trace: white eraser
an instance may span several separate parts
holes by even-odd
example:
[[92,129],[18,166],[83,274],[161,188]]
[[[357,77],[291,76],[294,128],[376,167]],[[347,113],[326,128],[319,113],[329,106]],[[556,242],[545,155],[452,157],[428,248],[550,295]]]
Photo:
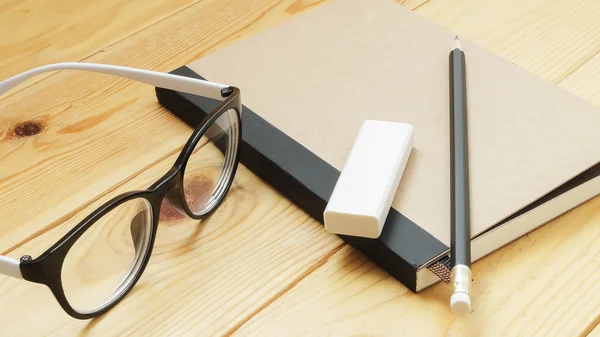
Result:
[[370,120],[366,120],[363,124],[355,141],[324,212],[324,224],[327,231],[338,234],[370,238],[378,238],[382,230],[407,162],[413,147],[414,129],[410,124]]

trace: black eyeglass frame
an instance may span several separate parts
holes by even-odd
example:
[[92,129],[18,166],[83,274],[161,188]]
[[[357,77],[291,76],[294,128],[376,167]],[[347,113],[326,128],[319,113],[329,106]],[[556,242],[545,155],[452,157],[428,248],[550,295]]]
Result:
[[[46,285],[51,291],[65,312],[77,319],[88,319],[100,316],[110,310],[122,300],[135,286],[145,270],[151,256],[158,227],[160,215],[160,210],[163,199],[167,198],[176,209],[194,219],[200,220],[210,216],[227,195],[234,180],[238,165],[240,153],[239,149],[242,133],[241,114],[242,108],[239,88],[229,86],[220,91],[224,99],[213,111],[206,116],[192,134],[183,148],[174,164],[167,173],[145,190],[127,192],[113,198],[95,210],[78,224],[51,247],[34,260],[28,255],[21,257],[19,266],[21,271],[22,278],[28,281]],[[81,235],[106,214],[120,205],[128,201],[141,198],[148,201],[151,206],[152,214],[152,229],[149,242],[140,267],[131,279],[112,300],[93,312],[82,313],[75,310],[68,301],[62,285],[61,274],[63,263],[70,249]],[[212,203],[211,207],[202,214],[197,215],[192,212],[185,201],[183,186],[183,181],[186,165],[196,145],[210,126],[222,115],[232,109],[235,111],[237,131],[232,134],[235,148],[234,160],[232,170],[224,184],[223,192],[217,196],[217,201]]]

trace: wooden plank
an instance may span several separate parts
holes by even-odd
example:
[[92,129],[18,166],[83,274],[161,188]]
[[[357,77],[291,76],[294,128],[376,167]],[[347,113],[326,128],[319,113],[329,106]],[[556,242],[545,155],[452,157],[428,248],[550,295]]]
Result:
[[[0,236],[3,247],[8,247],[30,236],[37,239],[10,255],[17,257],[23,252],[35,252],[43,248],[47,235],[56,235],[67,228],[58,224],[58,219],[71,217],[73,208],[84,207],[177,149],[190,131],[157,106],[150,88],[102,77],[61,73],[2,102],[0,140],[1,189],[11,186],[9,201],[2,197],[3,227],[9,224],[11,228]],[[149,332],[156,327],[158,334],[187,332],[213,334],[231,332],[323,262],[337,245],[326,242],[327,249],[300,256],[302,267],[295,269],[281,256],[295,241],[301,249],[290,251],[300,255],[305,248],[317,247],[327,234],[314,225],[315,235],[307,237],[305,231],[290,234],[264,254],[258,245],[270,241],[275,234],[269,230],[273,225],[278,230],[302,228],[286,217],[289,213],[273,211],[270,223],[258,222],[267,210],[256,210],[255,217],[232,231],[241,236],[259,233],[246,243],[233,245],[244,253],[233,256],[253,264],[260,272],[240,289],[218,283],[230,279],[252,276],[250,270],[234,274],[240,266],[223,270],[224,256],[213,246],[186,262],[189,255],[175,256],[188,245],[180,242],[173,244],[171,258],[187,267],[198,261],[205,269],[176,269],[180,272],[161,284],[158,278],[170,273],[156,257],[159,267],[149,272],[141,288],[133,293],[131,304],[117,307],[121,311],[90,322],[73,321],[62,313],[44,287],[26,285],[7,279],[0,282],[0,301],[8,318],[2,321],[6,334],[51,333],[62,335],[71,332],[106,334]],[[92,61],[130,65],[168,71],[232,41],[275,24],[319,2],[257,2],[243,1],[228,3],[225,11],[223,2],[206,0],[88,59]],[[435,331],[437,325],[449,325],[442,319],[447,316],[445,287],[439,286],[418,297],[394,285],[391,279],[389,285],[376,293],[383,298],[391,295],[401,303],[402,312],[411,312],[411,317],[431,315],[442,318],[417,331]],[[493,261],[479,266],[493,270],[481,274],[493,279],[480,281],[501,288],[502,278],[496,279],[496,269],[505,270],[515,260],[528,256],[525,266],[532,266],[532,259],[541,259],[535,251],[527,250],[527,254],[507,249],[490,257]],[[50,137],[16,138],[11,135],[11,126],[32,119],[41,121]],[[568,236],[565,261],[576,261],[593,256],[593,249],[586,255],[570,247],[579,242],[562,221],[551,234],[563,238]],[[370,322],[358,313],[354,317],[354,328],[362,321],[361,329],[377,332],[377,324],[388,327],[393,320],[404,323],[392,310],[385,310],[388,319]],[[369,298],[343,291],[340,302],[328,302],[330,315],[338,315],[348,303],[356,305]],[[150,291],[156,288],[191,288],[195,290],[188,296],[168,291],[164,296]],[[549,280],[545,270],[536,275],[537,283],[526,290],[534,293]],[[23,317],[42,317],[53,325],[45,328],[41,325],[32,326]],[[276,323],[268,308],[248,325],[255,326],[257,320]],[[81,129],[67,137],[57,131],[74,124]],[[579,285],[595,275],[566,274],[577,278],[571,284]],[[189,232],[182,230],[164,235],[167,243]],[[539,319],[554,317],[537,302],[535,309],[540,311]],[[573,323],[582,325],[589,312],[586,308],[582,316],[572,315]],[[590,229],[594,220],[579,216],[580,226]],[[273,193],[260,184],[249,195]],[[538,324],[537,320],[530,320],[533,311],[516,321]],[[74,168],[60,163],[66,160],[83,162]],[[526,238],[518,242],[525,249],[535,246]],[[229,223],[219,218],[214,222],[231,231]],[[362,277],[377,277],[381,272],[376,269]],[[295,296],[314,297],[314,289]],[[319,294],[326,303],[332,294],[328,292]],[[37,238],[32,233],[46,230],[50,232]],[[56,234],[46,225],[56,221]],[[26,179],[21,179],[5,174],[7,170]],[[236,238],[227,236],[222,245]],[[183,283],[170,283],[179,276]],[[58,173],[70,178],[57,180]],[[456,327],[467,329],[465,321]],[[345,271],[338,265],[336,275]],[[212,242],[206,239],[199,249]],[[480,323],[471,318],[471,327]],[[291,327],[281,331],[293,334]],[[203,264],[204,258],[210,258],[211,263]],[[27,165],[19,173],[18,165]],[[364,287],[360,281],[352,286]],[[92,150],[100,150],[100,154],[92,154]],[[550,297],[542,297],[546,305]],[[487,291],[496,294],[493,286]],[[133,149],[134,143],[143,147]],[[18,213],[8,221],[13,212]]]
[[420,294],[411,293],[365,258],[349,248],[341,249],[322,267],[300,282],[295,287],[249,321],[234,335],[287,336],[344,336],[349,335],[414,336],[577,336],[585,334],[588,324],[595,321],[600,313],[600,295],[596,281],[600,276],[597,266],[600,247],[596,244],[600,237],[600,196],[531,234],[485,258],[473,266],[473,311],[470,316],[457,317],[448,308],[449,285],[439,284]]
[[543,78],[556,82],[564,78],[600,51],[600,44],[596,43],[600,30],[600,20],[597,20],[597,15],[600,11],[600,1],[549,1],[541,0],[526,1],[516,0],[468,0],[450,1],[432,0],[417,9],[418,13],[445,27],[454,31],[525,68]]
[[[180,147],[191,133],[190,129],[167,114],[154,100],[151,87],[134,84],[125,80],[116,80],[107,76],[69,73],[61,73],[4,100],[1,110],[0,124],[3,128],[0,150],[0,189],[12,198],[0,198],[0,204],[3,209],[3,225],[0,229],[0,240],[3,252],[24,239],[31,238],[61,222],[70,212],[83,206]],[[28,137],[19,137],[15,133],[24,122],[41,126],[41,133]]]
[[[203,221],[195,221],[181,215],[169,204],[163,204],[159,230],[149,265],[137,286],[121,303],[105,316],[91,322],[75,320],[62,311],[47,287],[8,278],[0,278],[0,293],[2,334],[36,336],[50,334],[65,336],[91,333],[95,335],[180,335],[184,334],[213,336],[221,335],[236,327],[239,322],[255,314],[265,302],[283,292],[292,284],[326,261],[326,257],[343,244],[336,236],[323,235],[322,226],[277,193],[268,188],[248,170],[242,167],[226,200],[214,215]],[[18,255],[40,251],[51,246],[62,235],[101,203],[123,192],[145,188],[169,169],[175,160],[175,154],[146,170],[74,215],[64,223],[29,242],[15,251]],[[84,260],[81,269],[94,271],[93,260]],[[100,230],[94,244],[103,245],[105,233]],[[35,317],[36,325],[24,317]]]
[[[168,157],[180,148],[192,131],[157,104],[153,88],[102,75],[62,72],[4,99],[0,108],[0,188],[8,198],[0,198],[3,211],[0,238],[3,252],[15,258],[26,252],[35,256],[48,247],[52,240],[67,231],[72,223],[61,224],[74,216],[74,212],[106,199],[124,183],[131,181],[141,182],[135,187],[144,187],[164,171],[149,170],[152,179],[135,180],[137,175],[153,167],[156,162]],[[4,310],[2,319],[3,333],[33,335],[56,333],[62,335],[80,331],[102,335],[160,331],[178,333],[189,331],[208,335],[223,334],[254,314],[263,305],[321,263],[321,259],[341,244],[336,237],[322,237],[321,226],[253,178],[254,183],[242,181],[243,200],[235,199],[236,217],[215,217],[215,229],[201,232],[211,234],[195,248],[185,236],[189,231],[165,232],[166,242],[173,244],[157,254],[171,257],[167,265],[151,268],[148,275],[161,275],[162,281],[152,278],[133,293],[147,294],[120,312],[89,323],[72,320],[59,308],[46,288],[3,278],[0,299]],[[291,1],[239,1],[226,3],[214,0],[201,2],[85,60],[91,62],[115,64],[169,71],[207,52],[252,32],[277,23],[319,2],[307,2],[301,6]],[[28,122],[40,126],[41,133],[28,137],[15,136],[15,129],[35,131],[35,127],[17,128]],[[30,324],[22,317],[42,317],[44,324]],[[228,255],[234,263],[228,266],[223,265]],[[169,276],[182,279],[181,285],[170,278],[162,279]],[[164,292],[142,290],[150,287]]]
[[[102,52],[104,48],[164,19],[169,16],[194,4],[199,0],[176,0],[172,1],[154,0],[147,1],[139,0],[125,2],[116,0],[98,1],[27,0],[29,1],[0,1],[0,32],[4,32],[0,41],[0,78],[9,77],[34,67],[56,62],[79,61],[96,53]],[[16,92],[35,81],[27,81],[12,92]],[[37,81],[52,74],[38,76]]]
[[[8,252],[12,246],[29,239],[57,224],[74,209],[80,208],[183,145],[191,131],[158,104],[152,87],[103,75],[73,72],[62,72],[3,100],[0,112],[0,189],[14,197],[0,199],[0,207],[11,211],[3,216],[3,225],[0,229],[1,251]],[[301,8],[291,1],[254,2],[250,0],[224,4],[218,0],[204,1],[110,47],[86,60],[92,62],[125,65],[167,72],[203,54],[259,29],[263,29],[310,7],[308,2]],[[31,137],[15,137],[15,129],[28,122],[41,126],[41,132]]]

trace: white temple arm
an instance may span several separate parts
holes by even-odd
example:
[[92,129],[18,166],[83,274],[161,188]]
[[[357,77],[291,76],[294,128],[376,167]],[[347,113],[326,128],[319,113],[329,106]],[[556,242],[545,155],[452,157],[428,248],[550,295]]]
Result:
[[0,96],[20,83],[30,78],[45,72],[60,70],[77,70],[94,72],[108,74],[126,78],[148,84],[153,86],[187,93],[206,97],[219,100],[223,100],[221,93],[221,89],[228,87],[222,84],[176,75],[134,68],[110,65],[87,63],[67,62],[51,64],[32,69],[7,79],[0,82]]
[[16,278],[22,279],[22,276],[20,268],[20,262],[14,259],[8,257],[0,256],[0,274],[6,275],[9,276]]

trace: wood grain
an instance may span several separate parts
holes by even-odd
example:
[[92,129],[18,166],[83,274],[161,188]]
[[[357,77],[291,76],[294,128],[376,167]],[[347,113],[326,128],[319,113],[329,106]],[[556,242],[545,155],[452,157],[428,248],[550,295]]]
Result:
[[[113,312],[93,321],[77,321],[64,314],[46,287],[6,278],[0,279],[0,323],[3,335],[232,335],[422,335],[547,335],[574,336],[597,332],[600,296],[596,290],[600,199],[594,200],[475,264],[475,311],[470,318],[456,318],[447,310],[448,286],[440,284],[416,296],[349,247],[342,248],[341,242],[242,167],[229,198],[214,216],[200,223],[183,218],[166,204],[153,258],[139,285]],[[17,259],[23,253],[38,255],[75,224],[90,209],[118,193],[133,188],[145,188],[167,169],[191,130],[158,105],[151,87],[99,75],[62,72],[47,78],[36,78],[32,85],[0,101],[0,219],[0,250]],[[121,6],[121,2],[65,3],[79,11],[64,10],[64,1],[0,2],[0,33],[8,27],[20,33],[4,40],[0,60],[3,71],[15,73],[42,63],[77,59],[169,71],[228,44],[269,27],[322,3],[317,0],[283,1],[232,1],[204,0],[199,2],[133,1]],[[483,1],[399,0],[429,18],[472,39],[516,63],[600,105],[600,45],[594,41],[599,25],[593,14],[598,12],[597,1]],[[20,138],[14,133],[35,132],[39,125],[40,134]],[[29,9],[35,16],[19,15],[21,9]]]
[[[119,0],[83,1],[29,0],[25,1],[0,1],[0,30],[2,38],[0,42],[0,78],[6,78],[35,67],[54,62],[79,61],[96,53],[102,52],[104,48],[164,19],[196,3],[199,0],[176,0],[172,1],[152,0],[137,0],[124,2]],[[11,92],[15,92],[53,73],[49,73],[32,80],[27,81]]]
[[[3,101],[0,120],[5,136],[0,143],[0,189],[12,197],[0,199],[0,205],[8,211],[3,214],[3,225],[0,229],[3,251],[11,248],[14,244],[60,223],[70,212],[83,206],[175,150],[180,147],[191,133],[190,129],[164,112],[152,96],[152,88],[100,75],[61,73],[23,91],[28,99],[24,101],[20,94],[11,96]],[[41,125],[43,131],[27,138],[14,136],[14,126],[24,122],[32,122]],[[162,130],[150,134],[148,130]]]
[[[67,1],[45,0],[30,0],[26,1],[0,1],[0,32],[5,32],[0,43],[0,78],[6,78],[35,67],[54,62],[80,61],[97,53],[104,52],[104,48],[124,39],[198,2],[200,0],[181,0],[169,1],[159,0],[143,1],[139,0],[124,2],[116,0],[102,1]],[[293,15],[324,0],[304,0],[291,3],[284,11]],[[48,73],[40,76],[35,80],[29,80],[12,90],[12,94],[33,83],[54,73]],[[418,7],[424,0],[412,0],[405,3],[408,8]],[[24,27],[16,30],[15,27]]]
[[600,293],[596,284],[600,274],[598,267],[600,248],[596,243],[600,238],[600,196],[531,234],[474,264],[473,269],[473,311],[469,317],[456,317],[448,308],[449,288],[446,284],[439,284],[419,294],[411,293],[357,252],[347,247],[335,254],[332,259],[252,319],[238,331],[239,335],[278,336],[346,336],[350,335],[383,336],[579,336],[587,334],[588,325],[596,320],[600,313]]
[[559,82],[559,85],[569,91],[591,102],[596,105],[600,106],[600,85],[597,84],[600,83],[600,52],[592,58],[588,60],[580,67]]
[[[75,321],[65,314],[45,287],[3,278],[0,286],[2,307],[10,310],[2,315],[3,335],[25,335],[90,333],[99,335],[184,333],[219,335],[235,328],[267,303],[319,265],[342,243],[334,236],[322,236],[320,225],[249,174],[240,173],[232,202],[225,204],[213,218],[214,230],[199,229],[197,222],[187,222],[187,227],[167,225],[158,247],[146,277],[131,295],[132,300],[116,309],[115,313],[90,322]],[[16,258],[25,253],[36,256],[72,227],[87,211],[122,190],[146,187],[163,173],[191,131],[158,105],[151,87],[99,75],[61,72],[2,100],[0,189],[11,197],[0,200],[4,210],[0,241],[5,251]],[[263,28],[318,3],[262,2],[243,1],[231,3],[225,9],[220,1],[204,1],[90,57],[86,61],[126,65],[168,71],[185,63],[211,48],[215,48],[254,29]],[[27,124],[39,125],[40,133],[29,137],[16,137],[14,128]],[[40,317],[41,323],[33,325],[22,319],[25,312],[32,317]],[[233,262],[229,267],[224,264],[228,258]],[[147,294],[136,301],[136,294]],[[153,165],[165,158],[164,164]]]
[[600,21],[596,19],[600,9],[600,2],[579,0],[575,1],[562,0],[549,2],[544,0],[521,1],[517,0],[468,0],[450,1],[432,0],[417,9],[418,13],[447,28],[514,62],[541,77],[556,83],[570,74],[592,57],[600,52],[600,46],[597,39],[600,33]]
[[[0,232],[3,252],[10,251],[11,247],[57,224],[74,209],[80,208],[104,193],[182,146],[191,130],[158,104],[152,87],[103,75],[72,72],[61,72],[16,95],[7,97],[0,108],[0,136],[0,188],[14,197],[0,199],[0,206],[11,211],[5,215]],[[161,71],[169,71],[186,63],[210,49],[223,45],[254,30],[264,29],[319,2],[306,2],[302,7],[290,2],[273,1],[269,2],[238,1],[224,9],[220,1],[204,1],[110,47],[86,60],[92,62],[124,65]],[[31,137],[14,137],[14,127],[29,120],[42,126],[42,132]]]
[[[195,221],[183,216],[168,204],[163,204],[155,247],[148,267],[136,288],[109,314],[90,322],[74,320],[63,312],[46,287],[7,278],[0,280],[0,302],[3,308],[0,320],[4,335],[73,335],[79,333],[88,335],[179,335],[184,334],[213,336],[222,335],[235,328],[237,323],[253,315],[263,303],[288,289],[290,285],[324,263],[328,255],[337,250],[342,243],[336,236],[322,234],[322,226],[281,196],[268,188],[251,173],[242,167],[226,200],[214,215],[203,221]],[[111,198],[123,192],[145,188],[168,170],[175,160],[173,155],[151,167],[78,212],[62,224],[18,248],[15,253],[19,255],[39,252],[47,248],[92,210]],[[24,312],[36,319],[36,325],[22,318]],[[107,243],[100,238],[98,244]]]

